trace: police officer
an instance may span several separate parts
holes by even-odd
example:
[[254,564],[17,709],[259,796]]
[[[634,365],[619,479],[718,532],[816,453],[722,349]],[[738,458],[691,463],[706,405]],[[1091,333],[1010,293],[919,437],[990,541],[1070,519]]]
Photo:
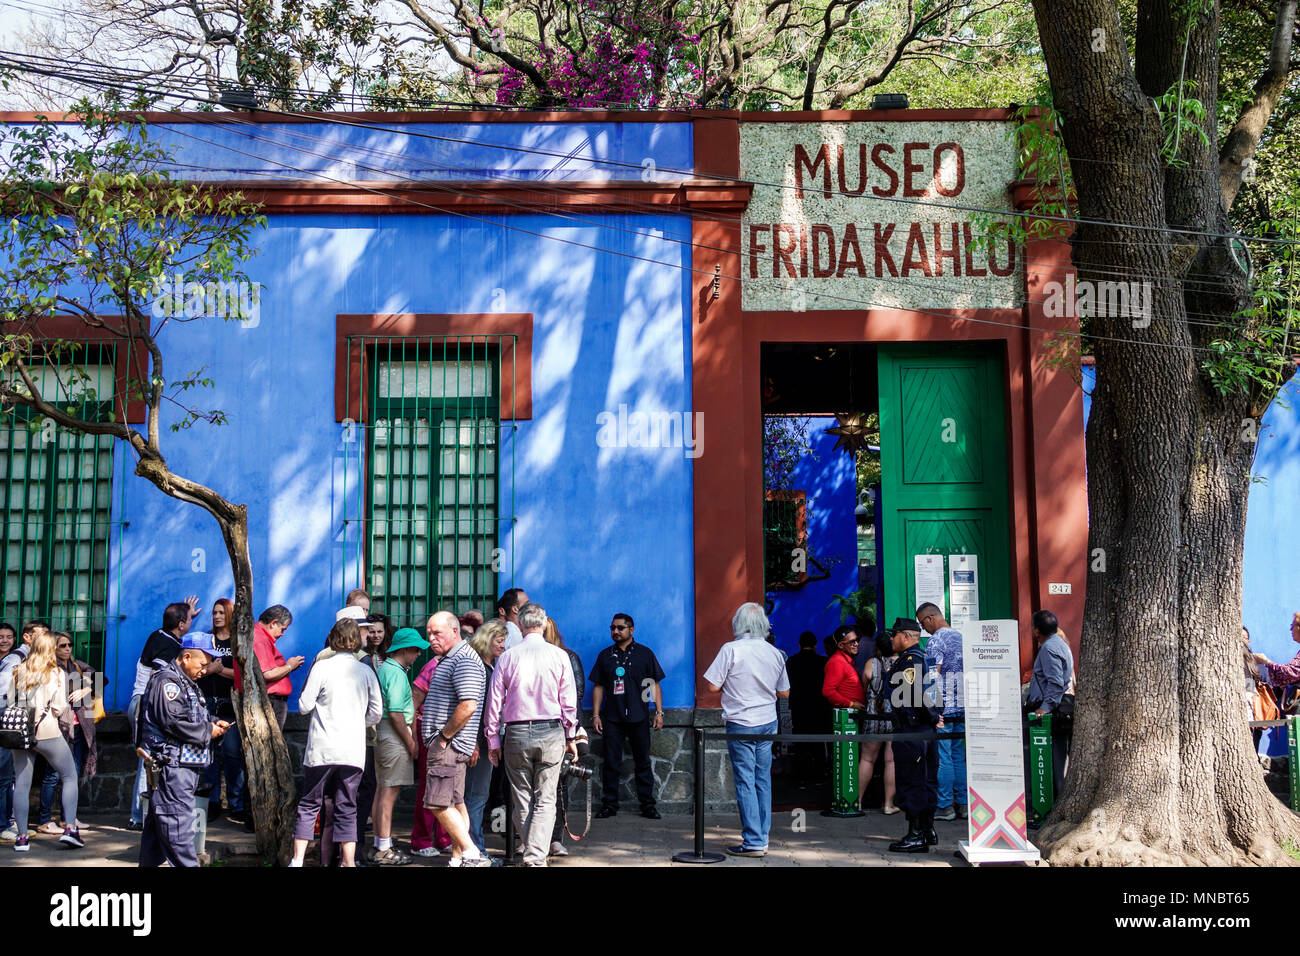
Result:
[[[889,845],[889,851],[904,853],[928,852],[928,847],[938,842],[933,820],[938,798],[938,740],[897,740],[892,743],[897,785],[897,802],[907,814],[908,832],[902,839]],[[941,713],[928,680],[925,655],[919,645],[921,626],[916,620],[897,618],[891,631],[892,647],[898,656],[887,677],[895,729],[902,734],[933,730],[941,721]]]
[[151,676],[143,695],[136,726],[136,745],[148,753],[156,766],[142,835],[139,866],[156,867],[165,861],[176,867],[198,867],[194,837],[196,789],[201,775],[209,760],[209,743],[223,734],[230,725],[226,720],[211,721],[203,695],[195,682],[211,660],[219,655],[210,633],[185,634],[178,656]]

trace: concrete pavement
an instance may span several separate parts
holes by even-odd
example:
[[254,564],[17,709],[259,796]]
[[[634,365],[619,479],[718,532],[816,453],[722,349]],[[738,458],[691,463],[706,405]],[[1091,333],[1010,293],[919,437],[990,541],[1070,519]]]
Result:
[[[966,821],[937,822],[940,844],[927,854],[905,855],[888,853],[886,844],[901,835],[907,825],[901,814],[886,817],[877,811],[854,819],[827,819],[816,812],[776,811],[774,815],[768,855],[761,859],[731,858],[706,868],[750,867],[965,866],[964,861],[954,858],[957,841],[966,837]],[[693,847],[693,816],[671,816],[652,822],[631,811],[606,820],[593,820],[588,837],[579,844],[567,841],[571,856],[551,859],[551,864],[559,867],[620,866],[692,866],[672,863],[673,854]],[[18,855],[9,844],[0,844],[0,867],[109,867],[136,866],[140,834],[125,829],[126,816],[83,814],[85,849],[74,851],[58,843],[58,837],[32,834],[30,852]],[[209,827],[208,851],[219,866],[256,865],[254,836],[222,818]],[[706,817],[705,849],[723,852],[728,844],[739,843],[738,820],[732,815],[710,815]],[[398,847],[409,850],[410,819],[399,815],[394,824]],[[446,857],[413,860],[411,866],[445,866]],[[505,843],[500,836],[489,838],[489,852],[499,856]]]

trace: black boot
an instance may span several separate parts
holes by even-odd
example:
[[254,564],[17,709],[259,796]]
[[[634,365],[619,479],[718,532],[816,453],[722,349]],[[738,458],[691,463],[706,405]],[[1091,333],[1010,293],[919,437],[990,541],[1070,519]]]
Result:
[[923,812],[920,822],[920,828],[924,836],[924,839],[927,846],[933,846],[937,845],[939,841],[937,832],[933,826],[935,810],[931,809]]
[[905,853],[923,853],[928,852],[928,846],[921,828],[920,819],[909,814],[908,819],[909,828],[907,833],[901,840],[891,843],[888,848],[890,852]]

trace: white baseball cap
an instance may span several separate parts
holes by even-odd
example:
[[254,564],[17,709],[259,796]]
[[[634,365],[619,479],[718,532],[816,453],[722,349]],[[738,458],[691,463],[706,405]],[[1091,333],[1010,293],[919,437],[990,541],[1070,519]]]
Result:
[[336,622],[344,620],[352,620],[361,623],[365,623],[368,616],[365,610],[356,606],[348,606],[339,610],[336,614]]

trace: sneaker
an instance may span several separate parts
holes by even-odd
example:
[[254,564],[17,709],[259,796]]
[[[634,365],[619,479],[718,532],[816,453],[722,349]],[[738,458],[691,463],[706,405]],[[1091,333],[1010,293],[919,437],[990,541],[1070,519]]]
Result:
[[750,857],[759,858],[764,857],[767,851],[766,848],[747,848],[741,845],[727,847],[726,852],[730,855],[740,857]]
[[459,865],[463,868],[469,867],[473,868],[480,867],[490,867],[494,864],[488,857],[480,855],[475,857],[462,857]]
[[968,818],[968,809],[966,804],[957,804],[955,808],[956,809],[957,817],[964,820]]
[[77,828],[65,828],[59,841],[77,849],[84,847],[84,842],[80,837]]
[[132,820],[127,823],[126,829],[129,831],[139,832],[143,831],[143,823]]
[[561,857],[565,857],[569,855],[569,852],[562,842],[554,841],[550,844],[549,856]]
[[617,807],[603,806],[595,816],[598,819],[605,819],[613,817],[617,815],[618,811]]
[[441,855],[439,850],[435,847],[431,846],[419,849],[413,849],[411,852],[413,856],[428,858],[437,857]]
[[15,852],[29,852],[29,838],[27,834],[21,834],[16,837],[14,848]]
[[64,828],[55,823],[51,820],[39,825],[35,832],[44,835],[59,835],[64,832]]
[[11,824],[0,833],[0,843],[12,843],[16,842],[18,835],[16,824]]
[[372,862],[379,866],[392,865],[397,866],[409,864],[411,860],[409,855],[395,848],[389,848],[387,850],[376,852],[372,858]]
[[954,821],[957,817],[956,811],[951,805],[938,810],[934,814],[933,819],[943,821]]

